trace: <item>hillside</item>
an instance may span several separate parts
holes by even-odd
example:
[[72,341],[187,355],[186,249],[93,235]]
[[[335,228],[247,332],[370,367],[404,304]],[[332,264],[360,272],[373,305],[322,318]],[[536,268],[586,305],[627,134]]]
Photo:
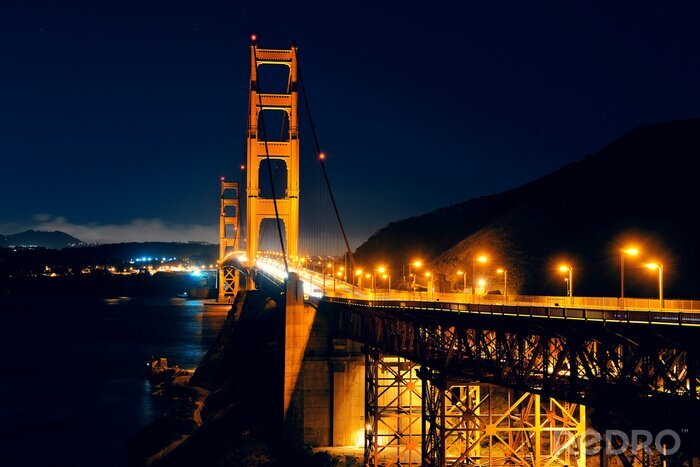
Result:
[[[484,267],[482,273],[493,285],[501,280],[490,273],[496,265],[506,265],[519,291],[525,293],[563,293],[563,279],[555,272],[556,260],[565,259],[574,265],[576,272],[576,293],[590,295],[617,295],[619,287],[619,245],[633,238],[643,251],[639,260],[653,258],[664,262],[667,296],[698,297],[700,290],[700,251],[697,240],[700,233],[700,219],[694,209],[697,199],[697,176],[694,170],[694,159],[700,156],[700,119],[664,123],[636,129],[598,152],[537,180],[503,193],[474,199],[390,224],[368,239],[356,252],[360,265],[381,258],[389,259],[397,272],[410,258],[418,256],[430,261],[429,267],[455,281],[457,269],[471,269],[471,257],[486,252],[492,257],[491,267]],[[653,274],[642,269],[639,261],[629,263],[628,295],[649,296],[655,292]]]
[[55,249],[59,249],[68,247],[84,245],[84,242],[66,233],[59,231],[54,231],[50,232],[46,231],[27,230],[19,233],[7,235],[0,235],[0,247],[17,246],[22,246],[27,247],[31,246]]

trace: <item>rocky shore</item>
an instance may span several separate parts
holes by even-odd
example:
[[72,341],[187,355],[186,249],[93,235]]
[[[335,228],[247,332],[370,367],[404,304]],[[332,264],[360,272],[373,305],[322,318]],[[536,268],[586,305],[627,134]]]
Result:
[[312,453],[311,449],[291,450],[285,447],[282,441],[281,420],[281,385],[279,380],[282,370],[278,349],[282,327],[281,311],[277,301],[261,290],[239,293],[214,344],[191,377],[179,376],[163,384],[163,396],[175,398],[175,409],[131,437],[128,450],[129,465],[134,467],[225,466],[329,465],[346,466],[362,465],[358,459],[344,456],[334,456],[324,453]]

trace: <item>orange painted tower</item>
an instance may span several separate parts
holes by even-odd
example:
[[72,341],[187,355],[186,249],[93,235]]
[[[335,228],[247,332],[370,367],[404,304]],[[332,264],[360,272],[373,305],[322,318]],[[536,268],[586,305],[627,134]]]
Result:
[[[273,198],[262,198],[260,194],[260,169],[262,161],[267,159],[284,161],[287,169],[287,184],[285,193],[275,193],[278,214],[285,227],[286,235],[286,254],[291,257],[298,255],[299,219],[299,152],[298,119],[297,66],[296,48],[282,50],[274,49],[261,49],[255,43],[251,47],[251,61],[247,139],[246,238],[246,250],[249,266],[253,266],[257,257],[261,223],[265,219],[276,219]],[[286,93],[267,93],[260,89],[258,78],[259,66],[285,66],[289,70]],[[264,127],[259,124],[263,112],[282,111],[287,124],[287,131],[279,141],[269,141],[269,135],[264,134]]]

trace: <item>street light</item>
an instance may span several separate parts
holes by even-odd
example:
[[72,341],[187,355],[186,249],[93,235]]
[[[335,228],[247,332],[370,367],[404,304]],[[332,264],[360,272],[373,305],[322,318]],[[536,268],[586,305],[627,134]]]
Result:
[[478,282],[478,284],[482,291],[482,295],[485,295],[486,289],[486,280],[484,279],[480,279]]
[[659,262],[655,262],[651,263],[644,264],[646,268],[652,270],[658,270],[659,295],[660,308],[664,308],[663,289],[663,265]]
[[466,274],[462,271],[460,270],[456,272],[458,275],[463,277],[463,292],[466,296],[467,291],[466,280]]
[[503,274],[504,280],[504,301],[507,301],[507,277],[508,272],[506,268],[499,268],[495,271],[499,274]]
[[390,275],[385,273],[382,276],[383,279],[388,281],[388,294],[392,293],[391,292],[391,280]]
[[621,307],[625,308],[624,307],[624,284],[625,262],[625,256],[637,256],[639,253],[639,249],[635,247],[628,247],[626,248],[620,249],[620,269],[621,273],[620,280],[620,289]]
[[355,276],[359,277],[358,278],[358,288],[361,292],[362,286],[361,288],[363,273],[364,272],[360,269],[359,269],[355,271]]
[[569,297],[572,304],[573,304],[573,269],[571,266],[567,265],[561,265],[558,269],[562,272],[568,272],[568,287]]
[[412,266],[416,268],[420,268],[423,264],[421,260],[414,260],[413,262],[409,263],[409,277],[413,275],[412,284],[412,292],[415,288],[416,281],[416,277],[415,274],[412,274],[411,269]]
[[482,256],[474,257],[472,259],[472,295],[476,294],[475,293],[475,266],[476,262],[482,263],[482,264],[487,262],[488,261],[488,257],[481,255]]
[[388,281],[388,289],[390,293],[391,285],[390,278],[388,274],[387,269],[385,266],[380,266],[375,270],[381,274],[382,274],[382,278],[385,279],[389,278]]

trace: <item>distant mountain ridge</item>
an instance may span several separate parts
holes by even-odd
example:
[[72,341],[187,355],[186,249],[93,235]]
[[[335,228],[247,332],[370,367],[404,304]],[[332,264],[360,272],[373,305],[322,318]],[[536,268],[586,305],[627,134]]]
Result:
[[81,246],[86,245],[82,241],[62,231],[46,231],[28,230],[20,233],[5,235],[0,235],[0,247],[19,246],[28,247],[33,246],[54,249],[59,249],[68,247]]
[[700,297],[700,216],[697,211],[699,177],[694,170],[694,159],[700,158],[700,118],[657,124],[636,129],[594,154],[532,182],[499,194],[477,198],[389,224],[368,239],[356,252],[358,263],[367,264],[382,259],[391,262],[393,270],[398,272],[412,257],[422,257],[433,271],[445,273],[448,279],[457,282],[456,270],[467,270],[471,277],[471,258],[483,251],[490,253],[492,261],[479,272],[493,285],[503,280],[492,272],[496,265],[507,265],[512,286],[525,293],[560,293],[564,289],[562,277],[555,272],[552,263],[558,257],[574,263],[577,289],[582,294],[616,295],[619,290],[619,244],[626,236],[641,244],[644,256],[629,264],[630,293],[653,295],[653,278],[645,271],[638,270],[642,259],[653,257],[665,263],[666,286],[671,296]]

